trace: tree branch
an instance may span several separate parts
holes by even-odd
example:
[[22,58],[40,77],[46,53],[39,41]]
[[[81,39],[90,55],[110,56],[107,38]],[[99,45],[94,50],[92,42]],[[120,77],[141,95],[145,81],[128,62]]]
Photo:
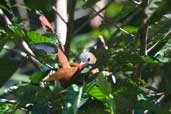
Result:
[[54,6],[52,7],[55,12],[64,23],[67,24],[67,20],[63,18]]
[[163,41],[166,37],[167,39],[167,36],[171,33],[171,29],[165,34],[164,35],[161,39],[160,37],[160,40],[159,40],[149,48],[148,48],[146,52],[147,54],[157,46],[162,42],[160,41]]
[[71,2],[70,7],[71,5],[69,12],[68,11],[69,15],[69,19],[67,25],[67,34],[65,48],[65,52],[66,56],[69,55],[70,45],[72,39],[74,34],[74,15],[76,3],[77,0],[70,0],[70,4]]
[[[143,10],[143,14],[144,18],[143,21],[143,25],[140,27],[138,36],[137,37],[139,38],[140,42],[140,56],[144,56],[148,54],[146,53],[147,47],[147,43],[148,31],[149,19],[145,13],[145,10],[149,3],[149,0],[144,0],[142,3]],[[143,68],[143,63],[138,63],[140,64],[137,64],[135,71],[135,78],[137,81],[141,80],[141,75]]]

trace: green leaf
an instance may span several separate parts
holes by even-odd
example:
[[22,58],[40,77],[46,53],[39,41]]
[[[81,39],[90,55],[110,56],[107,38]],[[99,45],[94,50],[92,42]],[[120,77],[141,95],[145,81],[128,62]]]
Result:
[[112,17],[110,18],[114,17],[122,11],[123,5],[124,4],[118,3],[113,3],[109,5],[106,10],[106,16],[108,17]]
[[1,39],[0,42],[0,53],[6,43],[8,41],[5,39]]
[[105,102],[107,97],[101,90],[100,88],[94,85],[95,86],[92,86],[88,87],[86,91],[87,93],[95,98],[100,101]]
[[83,74],[88,73],[90,69],[88,68],[83,68],[85,69],[81,70],[82,75]]
[[56,40],[56,39],[49,38],[40,34],[41,33],[35,32],[28,32],[27,35],[28,37],[32,44],[33,43],[50,43],[55,44]]
[[7,112],[10,108],[8,104],[4,103],[5,104],[0,104],[0,114],[6,114]]
[[[96,81],[97,85],[100,89],[105,95],[109,96],[110,93],[111,95],[112,90],[112,86],[111,85],[105,78],[104,74],[102,73],[100,73],[97,78]],[[107,89],[106,90],[106,88],[107,88]]]
[[48,103],[44,103],[46,104],[38,105],[34,105],[32,109],[31,110],[31,114],[49,114],[48,105]]
[[17,24],[11,24],[13,25],[8,25],[8,27],[11,31],[11,34],[9,31],[8,33],[11,39],[20,39],[24,38],[24,34],[25,35],[24,31],[23,31],[21,26]]
[[[105,89],[107,90],[104,90],[104,87],[97,87],[96,85],[92,85],[90,84],[86,89],[86,91],[89,95],[102,102],[106,107],[106,111],[112,113],[110,114],[115,114],[116,110],[116,108],[114,100],[112,95],[108,93],[112,91],[110,89],[111,87],[107,84]],[[106,84],[106,80],[104,81],[103,79],[98,79],[101,80],[97,83],[101,84],[101,83],[103,84],[105,82]],[[105,85],[103,85],[101,85],[103,86]],[[105,92],[107,93],[104,93]]]
[[64,108],[62,114],[76,114],[78,110],[78,109],[80,106],[81,100],[83,89],[83,88],[78,86],[78,85],[73,84],[72,86],[68,88],[68,91],[66,95],[65,94],[64,103]]
[[32,85],[20,85],[19,87],[11,92],[12,95],[15,95],[15,97],[18,103],[20,103],[21,106],[25,106],[26,104],[31,103],[35,105],[40,105],[47,104],[48,101],[51,100],[51,95],[52,93],[48,89]]
[[106,108],[108,108],[106,110],[111,114],[116,114],[116,105],[114,100],[113,97],[109,97],[108,101],[107,99],[107,104]]
[[20,63],[18,60],[11,59],[7,58],[3,57],[5,58],[0,58],[0,75],[1,79],[0,82],[0,86],[2,86],[13,74],[17,69],[19,67]]
[[123,29],[130,33],[133,33],[134,31],[134,33],[138,31],[138,27],[130,25],[128,25],[123,28]]
[[142,57],[142,58],[145,63],[149,63],[153,64],[154,63],[158,63],[155,59],[150,57],[151,56],[144,56],[146,57]]
[[47,74],[47,72],[43,71],[39,71],[41,72],[37,72],[35,73],[30,77],[31,83],[35,84],[39,84],[41,82],[39,81],[43,81],[42,80]]
[[[167,14],[163,15],[161,19],[153,24],[149,26],[149,37],[148,35],[149,43],[147,44],[153,44],[157,42],[157,41],[162,39],[170,30],[171,22],[171,14]],[[165,39],[165,40],[169,38],[171,35],[169,34]]]

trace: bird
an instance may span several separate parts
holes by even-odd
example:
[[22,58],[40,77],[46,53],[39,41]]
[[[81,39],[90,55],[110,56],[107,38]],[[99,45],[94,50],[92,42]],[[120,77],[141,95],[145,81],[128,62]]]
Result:
[[[81,62],[79,63],[69,63],[69,62],[66,56],[65,56],[63,47],[60,42],[58,39],[59,45],[57,47],[57,52],[58,50],[57,57],[59,62],[62,67],[53,74],[48,78],[44,81],[48,81],[48,82],[57,80],[62,81],[60,80],[67,81],[71,80],[74,75],[79,71],[83,69],[87,64],[95,64],[96,62],[96,58],[93,53],[86,51],[88,52],[84,52],[80,54],[79,58]],[[44,15],[40,15],[39,18],[40,21],[45,31],[49,31],[53,33],[54,33],[54,29],[53,28],[46,17]]]
[[81,62],[79,63],[69,63],[68,59],[67,58],[64,53],[60,47],[57,47],[58,53],[57,55],[59,63],[60,63],[62,67],[53,74],[48,78],[47,77],[46,81],[52,81],[59,80],[59,81],[61,80],[68,81],[72,79],[72,78],[76,73],[84,68],[86,64],[95,64],[96,62],[96,57],[90,52],[83,52],[79,57]]

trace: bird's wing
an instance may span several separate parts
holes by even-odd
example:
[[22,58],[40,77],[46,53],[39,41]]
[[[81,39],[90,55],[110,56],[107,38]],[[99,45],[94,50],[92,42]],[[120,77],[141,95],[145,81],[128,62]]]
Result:
[[58,58],[60,65],[61,63],[62,68],[69,68],[70,66],[70,64],[67,58],[64,53],[59,46],[58,48],[57,46],[58,50]]
[[79,67],[72,67],[68,68],[62,68],[57,71],[47,79],[45,80],[48,81],[61,80],[70,80],[75,73],[77,72],[78,68]]

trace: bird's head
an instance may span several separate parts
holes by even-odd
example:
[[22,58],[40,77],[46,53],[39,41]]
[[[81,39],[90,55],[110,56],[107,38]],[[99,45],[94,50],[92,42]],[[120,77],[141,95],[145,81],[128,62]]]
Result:
[[81,53],[79,57],[80,61],[79,69],[85,68],[84,67],[85,65],[90,64],[95,64],[96,62],[96,57],[94,56],[95,55],[90,52],[84,52],[82,53]]

